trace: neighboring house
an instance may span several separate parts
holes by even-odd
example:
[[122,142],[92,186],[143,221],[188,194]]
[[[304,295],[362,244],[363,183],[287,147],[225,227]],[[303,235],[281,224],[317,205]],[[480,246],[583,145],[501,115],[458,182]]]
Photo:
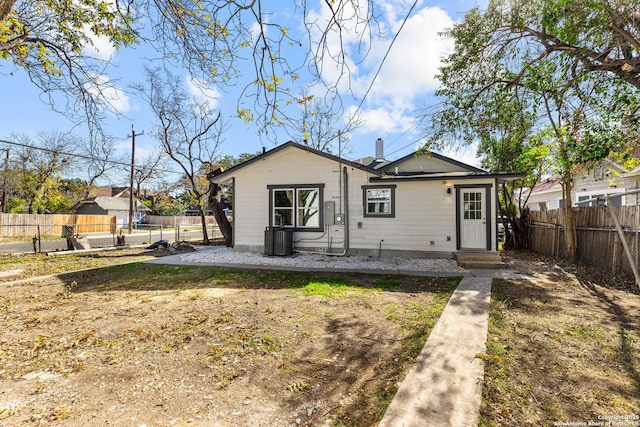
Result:
[[[128,197],[114,197],[99,196],[85,199],[77,203],[71,209],[71,213],[91,215],[108,215],[117,217],[117,222],[119,226],[124,226],[128,225],[129,213],[129,206],[130,202]],[[151,212],[149,208],[141,203],[135,198],[134,203],[133,222],[139,222],[147,214]]]
[[499,184],[523,176],[517,173],[490,173],[437,154],[412,154],[390,163],[376,162],[377,168],[343,159],[290,141],[209,179],[231,189],[234,207],[233,246],[236,251],[263,252],[269,228],[282,227],[293,231],[294,250],[341,254],[357,254],[373,256],[421,256],[432,257],[451,256],[452,252],[465,249],[497,251],[497,190]]
[[[572,192],[572,206],[577,206],[579,202],[593,199],[607,195],[620,194],[640,187],[640,167],[632,171],[627,171],[615,162],[607,160],[599,166],[575,179]],[[528,199],[526,205],[533,211],[540,211],[558,209],[563,207],[562,179],[558,176],[552,176],[539,183],[530,192],[526,192],[521,196]],[[627,205],[640,205],[640,194],[632,194],[609,199],[614,206]]]
[[112,187],[94,187],[90,189],[88,196],[91,197],[128,197],[129,191],[129,187]]

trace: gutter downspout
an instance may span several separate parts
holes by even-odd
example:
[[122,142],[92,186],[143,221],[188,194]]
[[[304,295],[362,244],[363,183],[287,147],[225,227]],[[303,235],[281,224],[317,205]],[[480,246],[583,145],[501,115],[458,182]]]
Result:
[[347,168],[345,165],[343,168],[343,172],[344,180],[343,178],[344,192],[344,240],[345,238],[344,246],[344,250],[346,254],[349,250],[349,207],[348,184],[348,175]]

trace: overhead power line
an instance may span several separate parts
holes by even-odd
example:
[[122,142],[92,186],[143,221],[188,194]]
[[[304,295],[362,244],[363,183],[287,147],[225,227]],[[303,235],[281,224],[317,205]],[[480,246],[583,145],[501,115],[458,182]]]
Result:
[[[131,163],[123,162],[114,160],[110,160],[90,155],[68,152],[52,149],[11,141],[0,139],[0,143],[24,148],[37,150],[60,155],[79,158],[87,160],[92,160],[99,161],[118,166],[123,166],[129,168],[131,167]],[[183,172],[173,170],[161,169],[155,169],[159,172],[176,174],[183,175]]]
[[419,0],[415,0],[402,22],[398,30],[395,34],[388,47],[386,52],[379,65],[363,97],[357,107],[354,114],[351,117],[348,124],[353,120],[353,117],[356,117],[361,108],[370,92],[374,84],[377,79],[386,60],[400,33],[404,27],[408,19],[411,15]]

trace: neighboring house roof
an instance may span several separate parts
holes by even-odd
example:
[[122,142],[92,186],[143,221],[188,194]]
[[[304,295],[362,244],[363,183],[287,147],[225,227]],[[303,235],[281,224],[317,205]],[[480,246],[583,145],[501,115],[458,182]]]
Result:
[[536,184],[533,188],[528,191],[524,191],[523,195],[534,194],[541,194],[551,192],[555,192],[562,189],[562,178],[558,175],[554,175]]
[[[109,197],[99,196],[96,197],[85,199],[77,203],[71,209],[71,211],[77,211],[82,205],[96,205],[106,211],[129,211],[129,199],[120,197]],[[149,212],[152,210],[137,200],[134,200],[134,208],[139,212]]]
[[116,197],[121,196],[126,191],[128,195],[128,187],[96,187],[90,190],[89,195],[93,197]]
[[630,171],[625,174],[625,176],[640,176],[640,166],[639,166]]

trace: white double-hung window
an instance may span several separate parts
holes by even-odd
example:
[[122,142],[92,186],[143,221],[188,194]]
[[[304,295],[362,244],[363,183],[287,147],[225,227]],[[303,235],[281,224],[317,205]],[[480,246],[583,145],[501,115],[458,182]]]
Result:
[[319,184],[313,185],[272,186],[268,186],[270,193],[270,224],[274,227],[292,227],[298,229],[306,229],[311,230],[323,228],[321,210],[323,185]]

